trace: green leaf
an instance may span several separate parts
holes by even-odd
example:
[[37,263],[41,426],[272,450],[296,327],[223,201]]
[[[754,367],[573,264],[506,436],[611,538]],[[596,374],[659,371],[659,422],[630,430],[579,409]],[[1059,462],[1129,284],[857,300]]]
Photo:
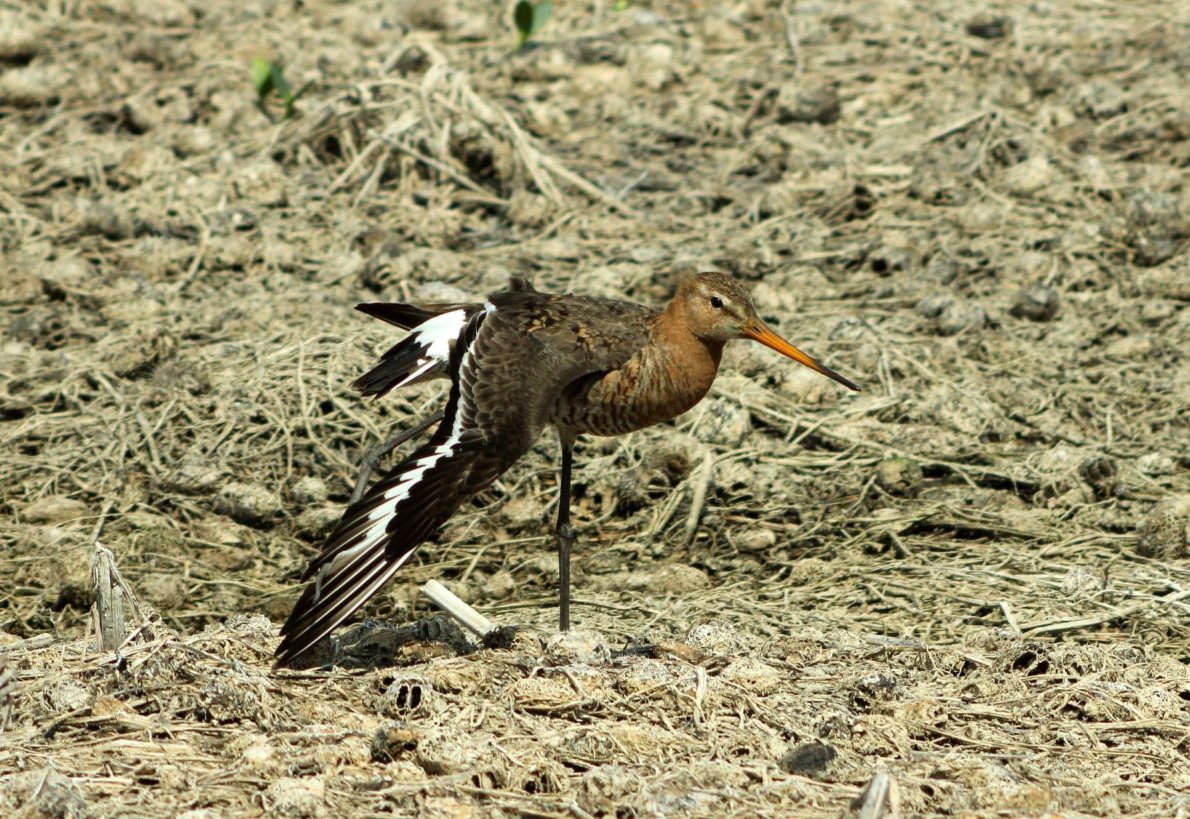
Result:
[[517,48],[522,47],[526,41],[535,35],[541,30],[552,15],[554,4],[548,0],[541,0],[541,2],[530,2],[530,0],[519,0],[514,8],[514,24],[517,30]]
[[268,96],[273,90],[273,82],[272,78],[273,66],[271,62],[261,57],[257,57],[252,59],[251,68],[253,83],[260,100]]
[[293,99],[291,88],[284,76],[282,67],[275,63],[270,63],[270,78],[274,89],[282,101],[288,105]]

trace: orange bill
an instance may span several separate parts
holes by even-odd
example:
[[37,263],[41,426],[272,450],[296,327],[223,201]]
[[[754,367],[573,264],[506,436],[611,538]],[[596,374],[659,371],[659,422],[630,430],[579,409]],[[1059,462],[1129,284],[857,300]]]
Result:
[[744,331],[743,335],[764,345],[802,364],[819,373],[832,379],[853,391],[861,390],[857,385],[823,365],[791,344],[761,323],[757,323]]

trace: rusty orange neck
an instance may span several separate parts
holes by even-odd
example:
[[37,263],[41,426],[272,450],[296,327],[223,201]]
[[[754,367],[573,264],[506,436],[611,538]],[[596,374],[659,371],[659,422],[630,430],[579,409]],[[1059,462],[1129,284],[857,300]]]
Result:
[[724,342],[700,339],[691,332],[679,299],[675,299],[656,319],[653,329],[653,338],[658,354],[658,362],[667,372],[669,381],[678,392],[690,396],[697,395],[695,402],[708,391],[716,375],[721,360]]

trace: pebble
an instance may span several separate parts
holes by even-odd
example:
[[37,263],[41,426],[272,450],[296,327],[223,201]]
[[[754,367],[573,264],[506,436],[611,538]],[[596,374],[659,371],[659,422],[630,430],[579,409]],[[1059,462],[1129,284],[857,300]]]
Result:
[[270,523],[275,516],[281,513],[283,507],[280,497],[274,492],[256,484],[237,482],[231,482],[222,487],[216,500],[217,511],[247,525],[262,526]]
[[200,457],[184,457],[174,472],[163,482],[168,490],[198,495],[212,493],[218,485],[231,474],[220,465]]
[[8,778],[6,796],[23,807],[16,815],[32,817],[60,817],[67,819],[92,816],[94,812],[88,805],[81,788],[71,779],[59,773],[44,768],[13,774]]
[[67,81],[66,76],[59,70],[46,66],[34,65],[0,72],[0,103],[19,108],[32,108],[55,103],[58,99],[60,86]]
[[1143,556],[1159,559],[1183,559],[1190,556],[1190,494],[1168,498],[1156,504],[1146,517],[1140,526],[1137,550]]
[[322,816],[326,814],[325,799],[325,785],[321,778],[305,777],[287,777],[277,780],[268,790],[268,796],[271,803],[271,814],[286,817],[307,817]]
[[552,635],[546,642],[545,651],[547,661],[554,665],[603,665],[610,659],[610,650],[606,641],[600,633],[593,630],[576,629]]
[[873,272],[885,277],[901,272],[914,269],[916,262],[916,255],[909,249],[893,245],[882,245],[868,257],[868,262]]
[[474,295],[454,285],[438,280],[421,283],[415,289],[415,301],[419,303],[445,304],[464,303],[475,301]]
[[935,328],[939,334],[947,336],[954,335],[969,330],[980,330],[986,325],[988,317],[983,307],[976,302],[943,294],[926,297],[917,304],[917,311],[923,316],[933,319]]
[[1056,175],[1053,165],[1043,155],[1031,158],[1012,166],[1005,172],[1004,179],[1005,186],[1010,193],[1022,196],[1028,196],[1039,192],[1047,188],[1055,182]]
[[734,537],[734,544],[741,552],[758,553],[764,553],[776,545],[776,535],[772,530],[765,528],[755,528],[747,530]]
[[969,18],[965,27],[967,34],[984,39],[1001,39],[1011,34],[1014,29],[1014,20],[1010,17],[1003,15],[997,15],[984,10]]
[[841,112],[841,103],[837,90],[831,87],[825,87],[798,91],[787,102],[779,105],[776,119],[779,124],[802,123],[833,124],[839,120]]
[[76,681],[68,679],[47,686],[43,693],[44,700],[54,714],[59,715],[80,710],[90,704],[92,699],[90,691],[83,685]]
[[791,774],[813,778],[821,778],[828,772],[831,765],[838,756],[838,752],[829,744],[817,742],[809,742],[790,746],[784,755],[780,759],[778,764],[782,771]]
[[1010,311],[1012,316],[1038,322],[1044,322],[1052,320],[1059,313],[1060,299],[1058,292],[1052,287],[1038,283],[1024,287],[1020,290]]
[[326,483],[322,479],[312,476],[306,476],[297,480],[291,487],[291,495],[295,503],[304,506],[327,501],[329,495],[329,490]]
[[893,495],[908,495],[915,494],[923,478],[923,473],[919,464],[909,458],[894,455],[884,459],[877,467],[876,473],[877,483],[881,488]]
[[1147,324],[1158,324],[1175,315],[1178,309],[1177,303],[1169,300],[1150,300],[1142,303],[1140,307],[1140,319]]
[[749,412],[734,402],[718,399],[709,399],[702,402],[703,409],[694,412],[702,412],[697,425],[697,436],[706,443],[715,444],[730,447],[738,447],[753,429]]

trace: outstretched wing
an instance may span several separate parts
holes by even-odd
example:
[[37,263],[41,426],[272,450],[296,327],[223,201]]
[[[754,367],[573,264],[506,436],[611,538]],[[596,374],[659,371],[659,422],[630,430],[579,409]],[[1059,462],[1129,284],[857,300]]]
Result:
[[360,501],[350,507],[303,578],[311,581],[284,626],[277,657],[284,664],[309,649],[366,603],[417,549],[467,499],[491,484],[531,447],[553,415],[557,399],[575,379],[625,363],[643,342],[635,330],[596,343],[582,332],[573,332],[575,320],[585,315],[599,315],[608,303],[546,296],[527,288],[495,294],[468,317],[452,348],[449,365],[453,384],[443,420],[430,440],[381,479]]
[[286,663],[307,650],[365,604],[466,498],[488,486],[522,454],[501,446],[490,446],[476,423],[473,393],[480,364],[475,342],[487,315],[482,309],[471,316],[456,346],[452,368],[456,374],[444,416],[432,439],[387,474],[360,501],[348,508],[318,557],[310,565],[302,579],[311,580],[282,629],[283,640],[276,651],[280,663]]

